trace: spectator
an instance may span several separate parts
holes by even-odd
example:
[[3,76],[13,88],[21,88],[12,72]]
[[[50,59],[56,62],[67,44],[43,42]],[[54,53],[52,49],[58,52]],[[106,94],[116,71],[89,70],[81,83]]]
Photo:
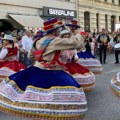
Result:
[[27,66],[29,66],[30,62],[27,56],[29,51],[33,48],[32,47],[33,41],[31,37],[31,33],[28,29],[27,31],[26,29],[25,34],[22,38],[22,47],[24,54],[24,64]]

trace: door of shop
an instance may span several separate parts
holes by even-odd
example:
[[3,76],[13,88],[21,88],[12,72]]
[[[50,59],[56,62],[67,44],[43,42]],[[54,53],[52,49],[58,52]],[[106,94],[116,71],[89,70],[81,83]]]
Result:
[[4,20],[0,20],[0,32],[2,32],[9,33],[13,28],[13,27],[8,21]]

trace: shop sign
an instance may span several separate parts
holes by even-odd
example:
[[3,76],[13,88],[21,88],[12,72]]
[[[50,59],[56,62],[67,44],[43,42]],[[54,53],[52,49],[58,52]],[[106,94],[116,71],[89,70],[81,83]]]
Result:
[[71,10],[61,9],[55,8],[43,7],[43,15],[46,16],[52,16],[65,17],[74,17],[75,19],[76,15],[76,11],[75,10]]

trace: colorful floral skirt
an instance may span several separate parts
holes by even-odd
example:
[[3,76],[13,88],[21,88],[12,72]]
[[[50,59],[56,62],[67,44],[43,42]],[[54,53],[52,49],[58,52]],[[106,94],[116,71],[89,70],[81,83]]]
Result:
[[42,120],[40,119],[51,120],[80,120],[84,117],[85,113],[87,110],[87,103],[85,95],[83,90],[80,86],[74,79],[74,78],[67,73],[61,70],[45,70],[35,67],[31,67],[27,69],[19,72],[12,75],[7,79],[0,83],[0,110],[1,110],[8,113],[22,117],[25,117],[33,119],[37,119]]
[[93,54],[90,52],[87,51],[83,52],[79,52],[78,55],[79,59],[78,63],[81,65],[85,66],[92,72],[96,74],[101,74],[103,70],[102,66],[99,60],[97,60]]
[[0,61],[0,79],[3,79],[15,73],[25,69],[26,67],[24,65],[17,61]]
[[69,72],[81,86],[85,92],[90,92],[95,86],[95,75],[89,70],[87,70],[89,69],[77,63],[73,62],[70,63],[68,63],[66,64],[66,68],[67,68]]
[[117,73],[116,77],[112,78],[111,83],[111,88],[112,92],[116,97],[120,97],[120,72],[118,73]]

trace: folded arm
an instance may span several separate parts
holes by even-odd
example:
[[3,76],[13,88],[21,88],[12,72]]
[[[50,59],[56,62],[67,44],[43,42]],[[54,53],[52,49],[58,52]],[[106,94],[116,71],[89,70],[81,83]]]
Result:
[[46,55],[52,52],[60,50],[69,50],[80,49],[84,46],[83,39],[82,41],[80,36],[74,36],[70,38],[59,38],[59,37],[54,39],[47,48],[46,52],[43,54]]

